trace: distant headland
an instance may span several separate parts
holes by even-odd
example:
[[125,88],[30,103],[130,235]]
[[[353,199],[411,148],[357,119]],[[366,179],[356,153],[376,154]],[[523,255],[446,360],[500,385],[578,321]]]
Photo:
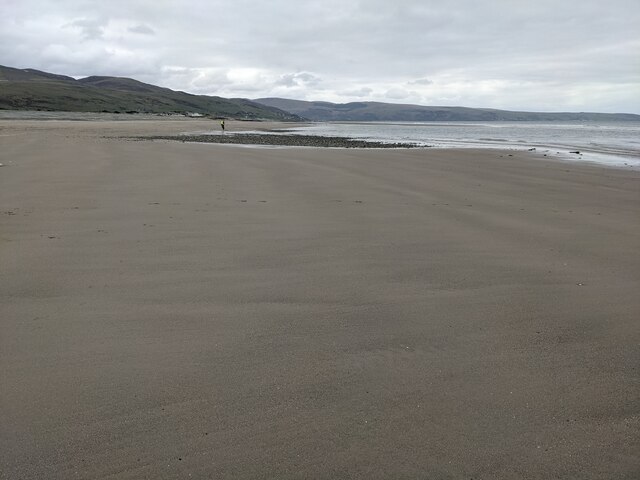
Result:
[[400,121],[404,122],[457,121],[595,121],[605,122],[632,121],[640,122],[640,115],[627,113],[567,112],[529,112],[450,106],[430,106],[373,102],[355,102],[340,104],[318,101],[304,101],[281,98],[260,98],[255,100],[191,94],[145,83],[129,78],[110,76],[91,76],[79,79],[32,69],[19,69],[0,65],[0,110],[30,110],[84,112],[174,114],[253,120],[290,121]]

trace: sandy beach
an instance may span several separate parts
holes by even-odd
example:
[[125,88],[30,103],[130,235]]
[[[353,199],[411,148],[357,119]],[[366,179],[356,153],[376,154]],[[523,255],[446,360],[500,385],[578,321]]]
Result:
[[[168,135],[216,128],[210,120],[163,120],[153,121],[0,121],[0,362],[0,479],[316,478],[321,479],[634,479],[640,476],[639,354],[640,332],[640,172],[546,159],[524,152],[489,150],[272,148],[121,139],[117,136]],[[227,122],[229,131],[257,129],[253,123]]]

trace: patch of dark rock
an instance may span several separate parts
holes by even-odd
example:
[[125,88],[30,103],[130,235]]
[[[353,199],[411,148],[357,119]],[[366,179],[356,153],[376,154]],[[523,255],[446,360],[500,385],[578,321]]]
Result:
[[343,137],[328,136],[264,134],[244,133],[217,135],[193,135],[132,137],[131,140],[171,140],[183,142],[259,145],[282,146],[358,148],[425,148],[411,143],[387,143],[372,141],[359,140]]

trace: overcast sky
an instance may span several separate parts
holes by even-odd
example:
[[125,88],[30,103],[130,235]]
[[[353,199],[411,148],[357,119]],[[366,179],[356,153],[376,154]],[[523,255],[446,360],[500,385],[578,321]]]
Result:
[[183,0],[0,0],[0,65],[38,69],[72,76],[105,75],[126,76],[150,83],[193,93],[252,98],[275,96],[307,100],[347,101],[374,101],[549,111],[591,111],[640,113],[640,0],[359,0]]

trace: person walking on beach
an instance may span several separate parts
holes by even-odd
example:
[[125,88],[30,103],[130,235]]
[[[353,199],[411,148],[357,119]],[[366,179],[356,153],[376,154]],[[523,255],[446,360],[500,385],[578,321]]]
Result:
[[225,123],[223,118],[220,122],[221,130],[222,128],[222,133],[224,133],[225,129]]

